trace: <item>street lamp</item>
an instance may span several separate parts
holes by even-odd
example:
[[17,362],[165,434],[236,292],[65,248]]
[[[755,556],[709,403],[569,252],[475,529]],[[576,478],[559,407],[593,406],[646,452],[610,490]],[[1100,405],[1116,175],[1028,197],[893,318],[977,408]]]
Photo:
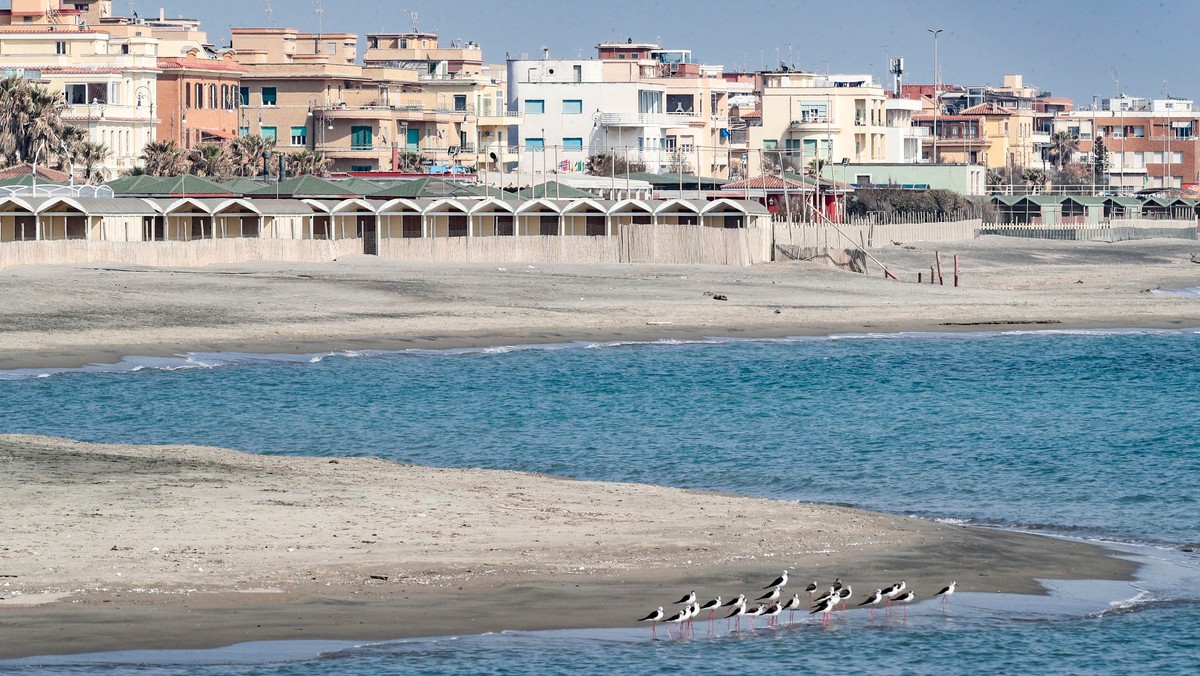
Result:
[[938,133],[938,119],[940,112],[940,74],[938,52],[938,36],[944,29],[926,29],[933,35],[934,47],[934,100],[935,106],[933,128],[933,145],[931,163],[938,163],[937,153]]
[[144,100],[149,100],[149,112],[151,117],[153,117],[155,104],[151,97],[152,97],[152,90],[146,85],[141,85],[136,88],[136,104],[137,108],[141,108]]

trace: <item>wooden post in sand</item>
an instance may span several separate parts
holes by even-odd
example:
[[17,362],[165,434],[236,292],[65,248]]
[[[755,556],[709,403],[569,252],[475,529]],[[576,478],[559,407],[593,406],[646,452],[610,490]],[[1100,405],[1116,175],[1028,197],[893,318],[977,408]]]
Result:
[[930,275],[931,285],[935,283],[935,270],[933,266],[931,266],[930,273]]
[[921,284],[923,280],[922,279],[922,272],[918,271],[917,275],[918,277],[918,284]]
[[944,285],[940,255],[940,251],[935,251],[935,257],[937,269],[937,277],[939,285]]
[[959,284],[959,272],[958,257],[956,253],[953,258],[954,268],[954,287],[958,288]]

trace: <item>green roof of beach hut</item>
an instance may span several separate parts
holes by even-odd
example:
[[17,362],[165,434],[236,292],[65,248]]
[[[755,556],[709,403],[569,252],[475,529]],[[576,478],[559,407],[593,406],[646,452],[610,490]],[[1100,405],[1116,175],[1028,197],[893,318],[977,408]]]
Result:
[[255,190],[247,192],[245,196],[261,196],[266,197],[281,196],[309,198],[334,197],[345,198],[357,196],[353,191],[348,191],[346,186],[310,175],[303,175],[290,178],[276,184],[266,184]]
[[432,177],[425,177],[383,188],[369,195],[370,197],[385,198],[432,199],[447,197],[480,197],[485,196],[484,191],[476,187],[460,183],[447,181]]
[[554,181],[550,181],[533,187],[518,191],[515,195],[522,199],[543,198],[560,199],[595,199],[597,195]]

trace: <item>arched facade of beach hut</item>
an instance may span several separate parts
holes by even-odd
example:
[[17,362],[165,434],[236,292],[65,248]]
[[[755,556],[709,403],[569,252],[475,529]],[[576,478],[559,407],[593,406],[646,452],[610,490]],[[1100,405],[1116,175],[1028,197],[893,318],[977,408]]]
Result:
[[697,225],[700,221],[700,215],[703,205],[689,200],[679,199],[671,199],[663,202],[654,210],[654,219],[656,224],[663,225]]
[[311,225],[314,214],[312,206],[305,201],[297,200],[281,200],[257,198],[248,202],[258,213],[260,221],[259,233],[262,238],[292,240],[311,238]]
[[552,200],[542,199],[533,199],[521,203],[516,210],[516,217],[517,235],[528,235],[557,236],[562,234],[562,206]]
[[591,198],[580,198],[570,201],[562,212],[562,225],[564,234],[571,236],[610,236],[612,232],[607,211],[616,203],[602,201]]
[[164,224],[164,241],[188,241],[200,239],[212,239],[215,233],[214,226],[213,211],[223,205],[226,200],[219,199],[182,198],[170,202],[163,210]]
[[432,237],[470,237],[470,218],[468,206],[456,199],[443,198],[428,201],[422,200],[417,203],[423,203],[423,213],[425,224],[425,230]]
[[425,237],[424,222],[421,205],[414,200],[403,198],[395,198],[377,206],[377,215],[380,225],[380,236],[385,239],[400,238],[420,238]]
[[260,238],[262,222],[258,208],[249,200],[235,198],[223,200],[212,208],[213,226],[212,239]]
[[472,222],[472,232],[477,236],[512,236],[515,231],[515,213],[519,203],[492,197],[470,203],[469,216]]
[[654,223],[654,210],[656,203],[648,201],[633,199],[625,199],[616,203],[609,212],[610,227],[615,229],[617,226],[634,224],[641,225],[649,225]]
[[769,225],[771,221],[771,215],[769,210],[759,202],[736,200],[724,198],[707,203],[701,211],[701,224],[707,227],[730,229],[737,229],[760,224]]
[[29,241],[39,239],[40,229],[35,207],[27,199],[19,197],[2,197],[0,201],[0,242]]

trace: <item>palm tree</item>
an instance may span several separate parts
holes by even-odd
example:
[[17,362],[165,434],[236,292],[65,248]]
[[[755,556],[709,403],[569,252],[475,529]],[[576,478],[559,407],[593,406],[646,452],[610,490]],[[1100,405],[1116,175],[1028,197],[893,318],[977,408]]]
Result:
[[1050,144],[1047,150],[1047,159],[1055,166],[1061,170],[1070,163],[1073,155],[1078,149],[1079,141],[1070,132],[1064,131],[1059,131],[1052,134],[1050,138]]
[[146,175],[158,177],[182,175],[191,170],[186,151],[174,142],[175,141],[167,141],[147,143],[143,150],[142,158]]
[[239,176],[255,176],[261,173],[261,169],[263,158],[268,155],[275,146],[275,141],[266,139],[257,135],[249,135],[237,138],[233,143],[233,160],[235,168],[235,173]]
[[68,133],[68,127],[61,118],[66,106],[61,95],[51,92],[43,86],[35,84],[24,78],[14,76],[0,80],[0,166],[9,166],[17,163],[33,161],[35,157],[49,164],[62,163],[67,159],[59,151]]
[[326,158],[323,153],[304,150],[287,155],[287,169],[293,175],[309,175],[322,176],[327,173],[332,160]]
[[87,142],[83,142],[74,155],[74,161],[80,165],[83,172],[83,178],[86,183],[94,185],[103,182],[104,177],[103,170],[103,164],[110,154],[109,150],[105,145]]
[[199,145],[192,149],[188,157],[191,167],[191,171],[197,175],[211,178],[217,181],[225,181],[233,176],[236,169],[233,158],[224,146],[210,143]]

